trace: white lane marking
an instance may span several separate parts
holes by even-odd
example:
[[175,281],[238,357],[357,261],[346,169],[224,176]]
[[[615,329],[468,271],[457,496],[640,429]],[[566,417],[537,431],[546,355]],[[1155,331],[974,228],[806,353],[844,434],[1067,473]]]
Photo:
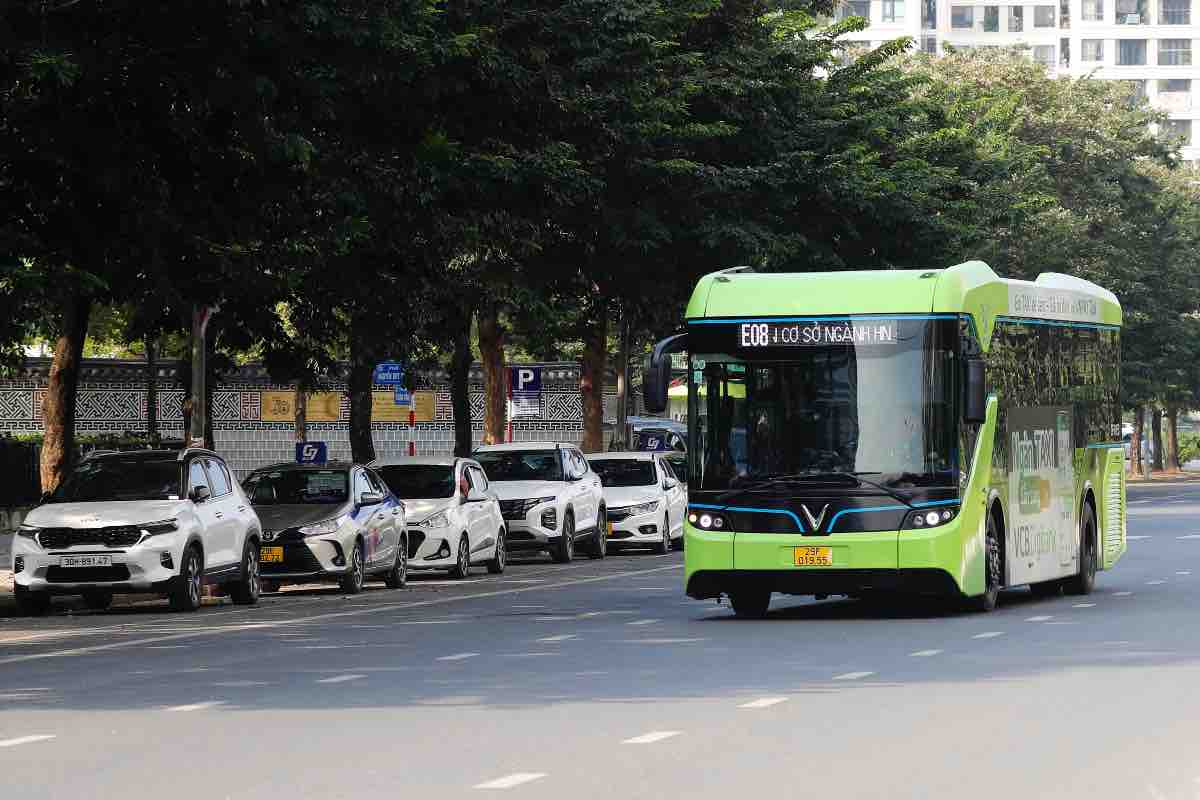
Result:
[[546,773],[514,773],[509,775],[476,785],[472,788],[479,789],[506,789],[537,780],[546,777]]
[[147,649],[164,650],[186,649],[187,645],[152,645],[147,647]]
[[462,660],[478,656],[480,654],[476,652],[465,652],[439,657],[435,660],[445,662]]
[[57,735],[51,734],[38,734],[34,735],[29,735],[10,739],[0,740],[0,748],[4,748],[42,741],[55,739]]
[[[1127,535],[1127,540],[1141,540],[1151,538],[1150,536],[1144,535]],[[1184,538],[1183,536],[1179,538]]]
[[738,708],[753,709],[765,708],[776,705],[787,701],[790,698],[784,697],[764,697],[739,705]]
[[579,614],[575,617],[578,619],[584,619],[591,618],[603,615],[607,613],[603,611],[592,611]]
[[229,688],[246,688],[270,685],[267,681],[245,680],[236,680],[230,681],[214,682],[212,685],[216,687]]
[[405,603],[388,603],[368,608],[334,612],[291,619],[267,620],[150,638],[71,648],[62,650],[0,658],[0,665],[53,658],[83,655],[130,647],[144,646],[159,642],[184,640],[209,635],[218,635],[318,623],[332,619],[442,605],[452,603],[562,588],[635,576],[682,569],[682,564],[567,580],[556,583],[484,592]]
[[1134,593],[1130,591],[1122,591],[1118,592],[1115,592],[1113,596],[1116,597],[1129,597],[1134,595]]
[[1027,618],[1025,621],[1030,622],[1043,622],[1047,621],[1051,619],[1053,615],[1038,615]]
[[668,587],[638,587],[635,591],[669,591],[672,590]]
[[[1190,535],[1186,535],[1175,537],[1180,540],[1200,539],[1200,534],[1191,534]],[[1133,537],[1126,537],[1129,538],[1135,538]]]
[[514,604],[511,608],[518,609],[533,609],[544,608],[547,606],[544,604]]
[[577,639],[579,635],[573,634],[562,634],[558,635],[550,636],[537,639],[538,642],[543,642],[548,643],[559,642]]
[[644,639],[631,639],[621,640],[621,643],[634,644],[663,645],[672,644],[694,643],[708,641],[708,638],[648,638]]
[[225,701],[207,701],[189,704],[174,706],[164,709],[169,712],[188,712],[204,710],[217,707],[225,704]]
[[940,649],[928,649],[914,652],[909,655],[912,657],[931,657],[943,653],[944,651]]
[[640,620],[632,621],[625,624],[632,626],[642,626],[656,623],[662,621],[658,619],[642,619]]
[[359,674],[344,674],[335,676],[327,678],[316,680],[317,683],[326,684],[334,684],[358,680],[366,677],[365,675]]
[[1104,646],[1120,646],[1132,644],[1129,640],[1111,640],[1100,643]]
[[845,681],[856,680],[876,674],[874,671],[855,671],[834,676],[831,680],[840,681]]
[[1181,571],[1176,571],[1176,575],[1186,576],[1192,574],[1190,570],[1179,570]]
[[1076,603],[1078,604],[1073,604],[1072,608],[1091,608],[1097,605],[1094,603]]
[[977,634],[971,637],[973,639],[985,639],[998,637],[1003,635],[1004,632],[1000,631],[990,631]]
[[680,735],[681,731],[653,731],[622,741],[622,744],[649,744],[657,742]]
[[558,656],[563,654],[556,652],[526,652],[524,653],[514,653],[502,654],[502,657],[519,658],[542,657]]
[[538,617],[533,617],[534,621],[541,622],[556,622],[569,621],[574,619],[573,617],[565,616],[540,616]]
[[449,620],[432,620],[410,621],[400,621],[392,624],[401,625],[433,625],[454,624],[464,621],[459,619],[453,619]]
[[1166,581],[1161,579],[1154,580],[1148,581],[1145,583],[1148,585],[1161,585],[1166,583]]

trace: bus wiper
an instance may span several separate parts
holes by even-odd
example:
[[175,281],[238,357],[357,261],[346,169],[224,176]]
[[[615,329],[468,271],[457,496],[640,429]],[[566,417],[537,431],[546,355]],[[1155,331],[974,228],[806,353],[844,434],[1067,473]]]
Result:
[[776,476],[719,495],[716,500],[721,501],[731,497],[767,488],[777,484],[787,484],[804,483],[807,479],[840,478],[852,481],[857,485],[869,486],[912,508],[912,502],[896,492],[877,482],[864,479],[861,475],[876,475],[882,473],[874,472],[866,472],[860,473],[837,471],[813,471],[807,472]]

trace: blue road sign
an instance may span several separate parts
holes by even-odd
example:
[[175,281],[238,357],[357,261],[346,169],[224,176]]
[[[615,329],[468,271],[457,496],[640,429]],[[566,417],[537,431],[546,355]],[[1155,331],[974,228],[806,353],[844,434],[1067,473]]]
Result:
[[382,362],[375,367],[373,374],[373,383],[376,385],[385,386],[390,385],[395,386],[404,384],[404,364],[397,362]]
[[327,459],[328,451],[326,442],[296,442],[296,462],[302,464],[323,464],[327,463]]
[[407,389],[402,386],[394,386],[394,402],[396,405],[407,406],[412,404],[411,394]]

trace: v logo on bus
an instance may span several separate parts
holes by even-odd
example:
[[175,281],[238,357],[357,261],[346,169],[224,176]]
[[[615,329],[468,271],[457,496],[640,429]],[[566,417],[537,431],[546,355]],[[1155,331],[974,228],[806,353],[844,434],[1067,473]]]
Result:
[[829,506],[827,503],[822,507],[820,513],[815,517],[806,505],[801,504],[801,509],[810,526],[811,532],[818,532],[820,529]]

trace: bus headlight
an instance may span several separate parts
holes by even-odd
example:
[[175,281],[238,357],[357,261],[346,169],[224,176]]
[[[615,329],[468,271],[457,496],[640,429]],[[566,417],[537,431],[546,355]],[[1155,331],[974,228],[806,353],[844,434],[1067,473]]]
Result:
[[901,529],[921,529],[935,527],[948,523],[957,516],[958,509],[946,507],[934,509],[928,508],[917,509],[909,512],[904,521]]
[[706,511],[690,511],[688,515],[688,521],[694,527],[707,531],[721,531],[732,530],[728,521],[722,514]]

